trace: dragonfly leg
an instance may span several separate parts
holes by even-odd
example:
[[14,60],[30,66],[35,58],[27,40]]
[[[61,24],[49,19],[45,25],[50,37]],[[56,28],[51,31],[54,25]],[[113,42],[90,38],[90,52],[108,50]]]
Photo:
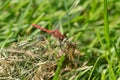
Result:
[[59,45],[61,50],[64,52],[63,47],[62,49],[63,44],[62,46],[62,41],[59,40],[60,45]]

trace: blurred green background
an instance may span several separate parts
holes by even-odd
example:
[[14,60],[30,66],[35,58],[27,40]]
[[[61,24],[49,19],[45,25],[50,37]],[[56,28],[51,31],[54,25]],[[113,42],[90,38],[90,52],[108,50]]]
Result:
[[[120,78],[120,64],[119,60],[120,56],[120,0],[108,0],[108,5],[107,5],[109,29],[110,41],[110,47],[108,51],[107,48],[107,44],[105,39],[104,30],[104,24],[107,22],[104,22],[104,14],[105,16],[104,9],[104,5],[105,7],[104,1],[106,0],[0,0],[0,48],[2,49],[9,46],[9,44],[16,42],[21,38],[25,36],[29,38],[31,38],[38,34],[40,30],[34,28],[30,25],[35,24],[40,25],[48,29],[60,29],[61,32],[66,34],[69,38],[73,38],[73,42],[76,42],[78,47],[80,51],[86,55],[84,58],[88,60],[88,64],[96,61],[98,57],[102,59],[101,61],[97,62],[102,67],[98,66],[93,68],[93,70],[95,69],[97,73],[98,74],[93,74],[92,70],[91,72],[95,77],[91,79],[94,80],[100,80],[98,79],[104,80],[108,80],[108,78],[108,77],[112,76],[112,79],[109,78],[111,80],[117,79]],[[110,65],[110,68],[105,67],[103,66]],[[104,72],[104,67],[106,71],[107,70],[109,71],[105,73]],[[105,65],[104,63],[105,60]],[[100,74],[102,75],[97,75]]]
[[[82,45],[87,44],[87,39],[92,40],[95,38],[95,28],[96,30],[100,30],[102,31],[98,32],[102,34],[104,22],[104,5],[103,0],[96,0],[98,1],[92,0],[88,1],[82,0],[40,0],[5,0],[7,1],[1,0],[0,3],[0,46],[3,47],[9,44],[10,43],[18,40],[18,36],[22,36],[26,35],[28,36],[32,36],[38,33],[31,25],[32,24],[36,24],[40,25],[49,29],[55,29],[59,28],[60,29],[62,33],[66,33],[68,37],[74,36],[74,41],[77,41],[82,42]],[[113,36],[113,39],[118,38],[119,31],[120,19],[119,13],[120,11],[120,1],[118,0],[109,0],[108,3],[109,23],[111,36]],[[90,36],[87,35],[91,34],[90,35]]]

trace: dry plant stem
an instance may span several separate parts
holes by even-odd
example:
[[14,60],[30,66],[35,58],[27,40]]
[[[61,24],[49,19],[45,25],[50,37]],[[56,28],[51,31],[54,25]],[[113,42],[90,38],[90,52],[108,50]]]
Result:
[[37,57],[39,55],[36,55],[29,51],[21,50],[9,49],[3,49],[2,51],[14,53],[21,53],[32,57],[33,58]]

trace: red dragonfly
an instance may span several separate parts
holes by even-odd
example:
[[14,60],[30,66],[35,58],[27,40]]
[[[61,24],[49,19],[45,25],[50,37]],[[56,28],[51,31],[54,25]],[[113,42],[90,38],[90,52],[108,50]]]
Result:
[[66,36],[62,34],[61,34],[59,30],[48,30],[42,27],[35,24],[32,24],[33,27],[34,25],[34,27],[39,29],[48,33],[60,41],[64,41],[62,40],[66,39]]

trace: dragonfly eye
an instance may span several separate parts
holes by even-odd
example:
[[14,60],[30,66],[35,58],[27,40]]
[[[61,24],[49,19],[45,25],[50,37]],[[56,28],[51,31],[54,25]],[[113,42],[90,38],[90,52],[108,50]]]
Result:
[[62,35],[61,37],[58,38],[62,41],[63,39]]
[[67,39],[66,35],[64,35],[59,38],[59,39],[64,42],[68,41],[67,40]]

